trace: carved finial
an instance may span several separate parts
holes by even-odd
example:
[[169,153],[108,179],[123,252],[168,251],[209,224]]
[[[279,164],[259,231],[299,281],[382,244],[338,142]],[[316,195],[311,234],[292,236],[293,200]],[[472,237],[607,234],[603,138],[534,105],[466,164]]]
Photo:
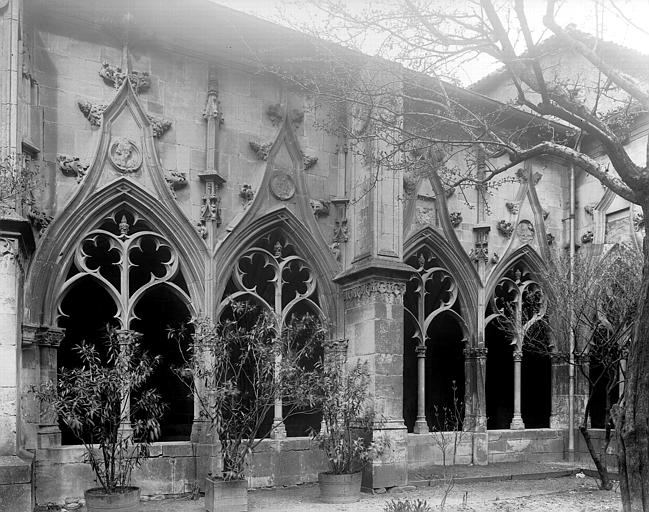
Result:
[[275,258],[282,258],[282,254],[283,248],[282,244],[279,240],[274,244],[273,249]]
[[224,120],[220,105],[218,83],[216,69],[210,66],[208,78],[208,87],[206,103],[202,114],[204,119],[208,120],[212,118],[218,121],[219,127],[224,121]]
[[125,238],[128,234],[130,226],[127,221],[125,215],[122,215],[121,219],[118,226],[120,233],[121,238]]

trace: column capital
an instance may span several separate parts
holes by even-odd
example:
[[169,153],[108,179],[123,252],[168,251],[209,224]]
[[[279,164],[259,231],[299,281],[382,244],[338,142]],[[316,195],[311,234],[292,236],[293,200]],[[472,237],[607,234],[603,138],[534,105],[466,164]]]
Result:
[[417,345],[415,348],[416,353],[418,358],[424,358],[426,355],[427,349],[426,345]]
[[523,355],[523,351],[521,350],[514,350],[513,353],[513,360],[516,362],[518,362],[522,361]]

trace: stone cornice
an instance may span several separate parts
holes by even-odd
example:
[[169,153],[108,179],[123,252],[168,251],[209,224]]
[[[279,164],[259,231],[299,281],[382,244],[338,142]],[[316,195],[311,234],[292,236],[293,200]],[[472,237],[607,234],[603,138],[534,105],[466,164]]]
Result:
[[406,282],[413,273],[413,268],[399,260],[395,259],[366,258],[353,264],[351,267],[334,277],[333,281],[342,285],[350,284],[364,279],[373,278],[383,278],[394,281]]

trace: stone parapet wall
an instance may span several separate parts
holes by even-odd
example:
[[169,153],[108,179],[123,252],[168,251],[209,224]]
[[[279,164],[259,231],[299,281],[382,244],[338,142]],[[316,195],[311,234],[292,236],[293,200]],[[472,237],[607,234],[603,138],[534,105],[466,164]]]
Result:
[[[454,432],[436,433],[431,433],[427,434],[408,434],[408,468],[410,471],[420,469],[432,465],[443,465],[442,446],[446,444],[446,465],[453,465],[454,439]],[[455,452],[455,463],[461,465],[473,463],[473,443],[474,433],[470,432],[463,432],[458,434],[457,443],[457,448]],[[445,441],[442,442],[441,435],[445,435]]]
[[564,431],[552,429],[528,429],[520,431],[506,430],[488,430],[489,463],[531,461],[559,461],[564,459],[565,445],[567,436]]
[[[264,440],[255,450],[252,465],[252,473],[248,478],[249,487],[259,487],[297,484],[317,481],[317,473],[328,469],[325,455],[313,445],[309,438],[289,438],[280,440]],[[164,495],[177,495],[190,492],[197,484],[202,488],[204,475],[197,474],[198,461],[195,445],[189,442],[154,443],[150,448],[150,458],[133,474],[133,484],[141,487],[143,496]],[[82,498],[84,490],[96,486],[90,466],[83,461],[84,449],[80,446],[66,446],[38,451],[35,467],[36,479],[36,504],[62,503],[66,498]]]

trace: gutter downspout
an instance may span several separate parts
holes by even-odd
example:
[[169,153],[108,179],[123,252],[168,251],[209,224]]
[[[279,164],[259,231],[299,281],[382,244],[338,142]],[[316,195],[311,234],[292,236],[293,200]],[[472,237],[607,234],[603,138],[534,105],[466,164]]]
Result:
[[[574,306],[571,300],[570,307],[569,355],[568,379],[569,377],[568,404],[568,462],[574,462],[575,458],[575,430],[574,425],[575,421],[575,347],[574,324],[575,320]],[[576,201],[575,168],[574,163],[570,163],[569,191],[569,262],[570,272],[569,279],[570,289],[573,290],[574,284],[575,254],[575,219]],[[574,150],[579,151],[581,144],[581,133],[577,139]]]

